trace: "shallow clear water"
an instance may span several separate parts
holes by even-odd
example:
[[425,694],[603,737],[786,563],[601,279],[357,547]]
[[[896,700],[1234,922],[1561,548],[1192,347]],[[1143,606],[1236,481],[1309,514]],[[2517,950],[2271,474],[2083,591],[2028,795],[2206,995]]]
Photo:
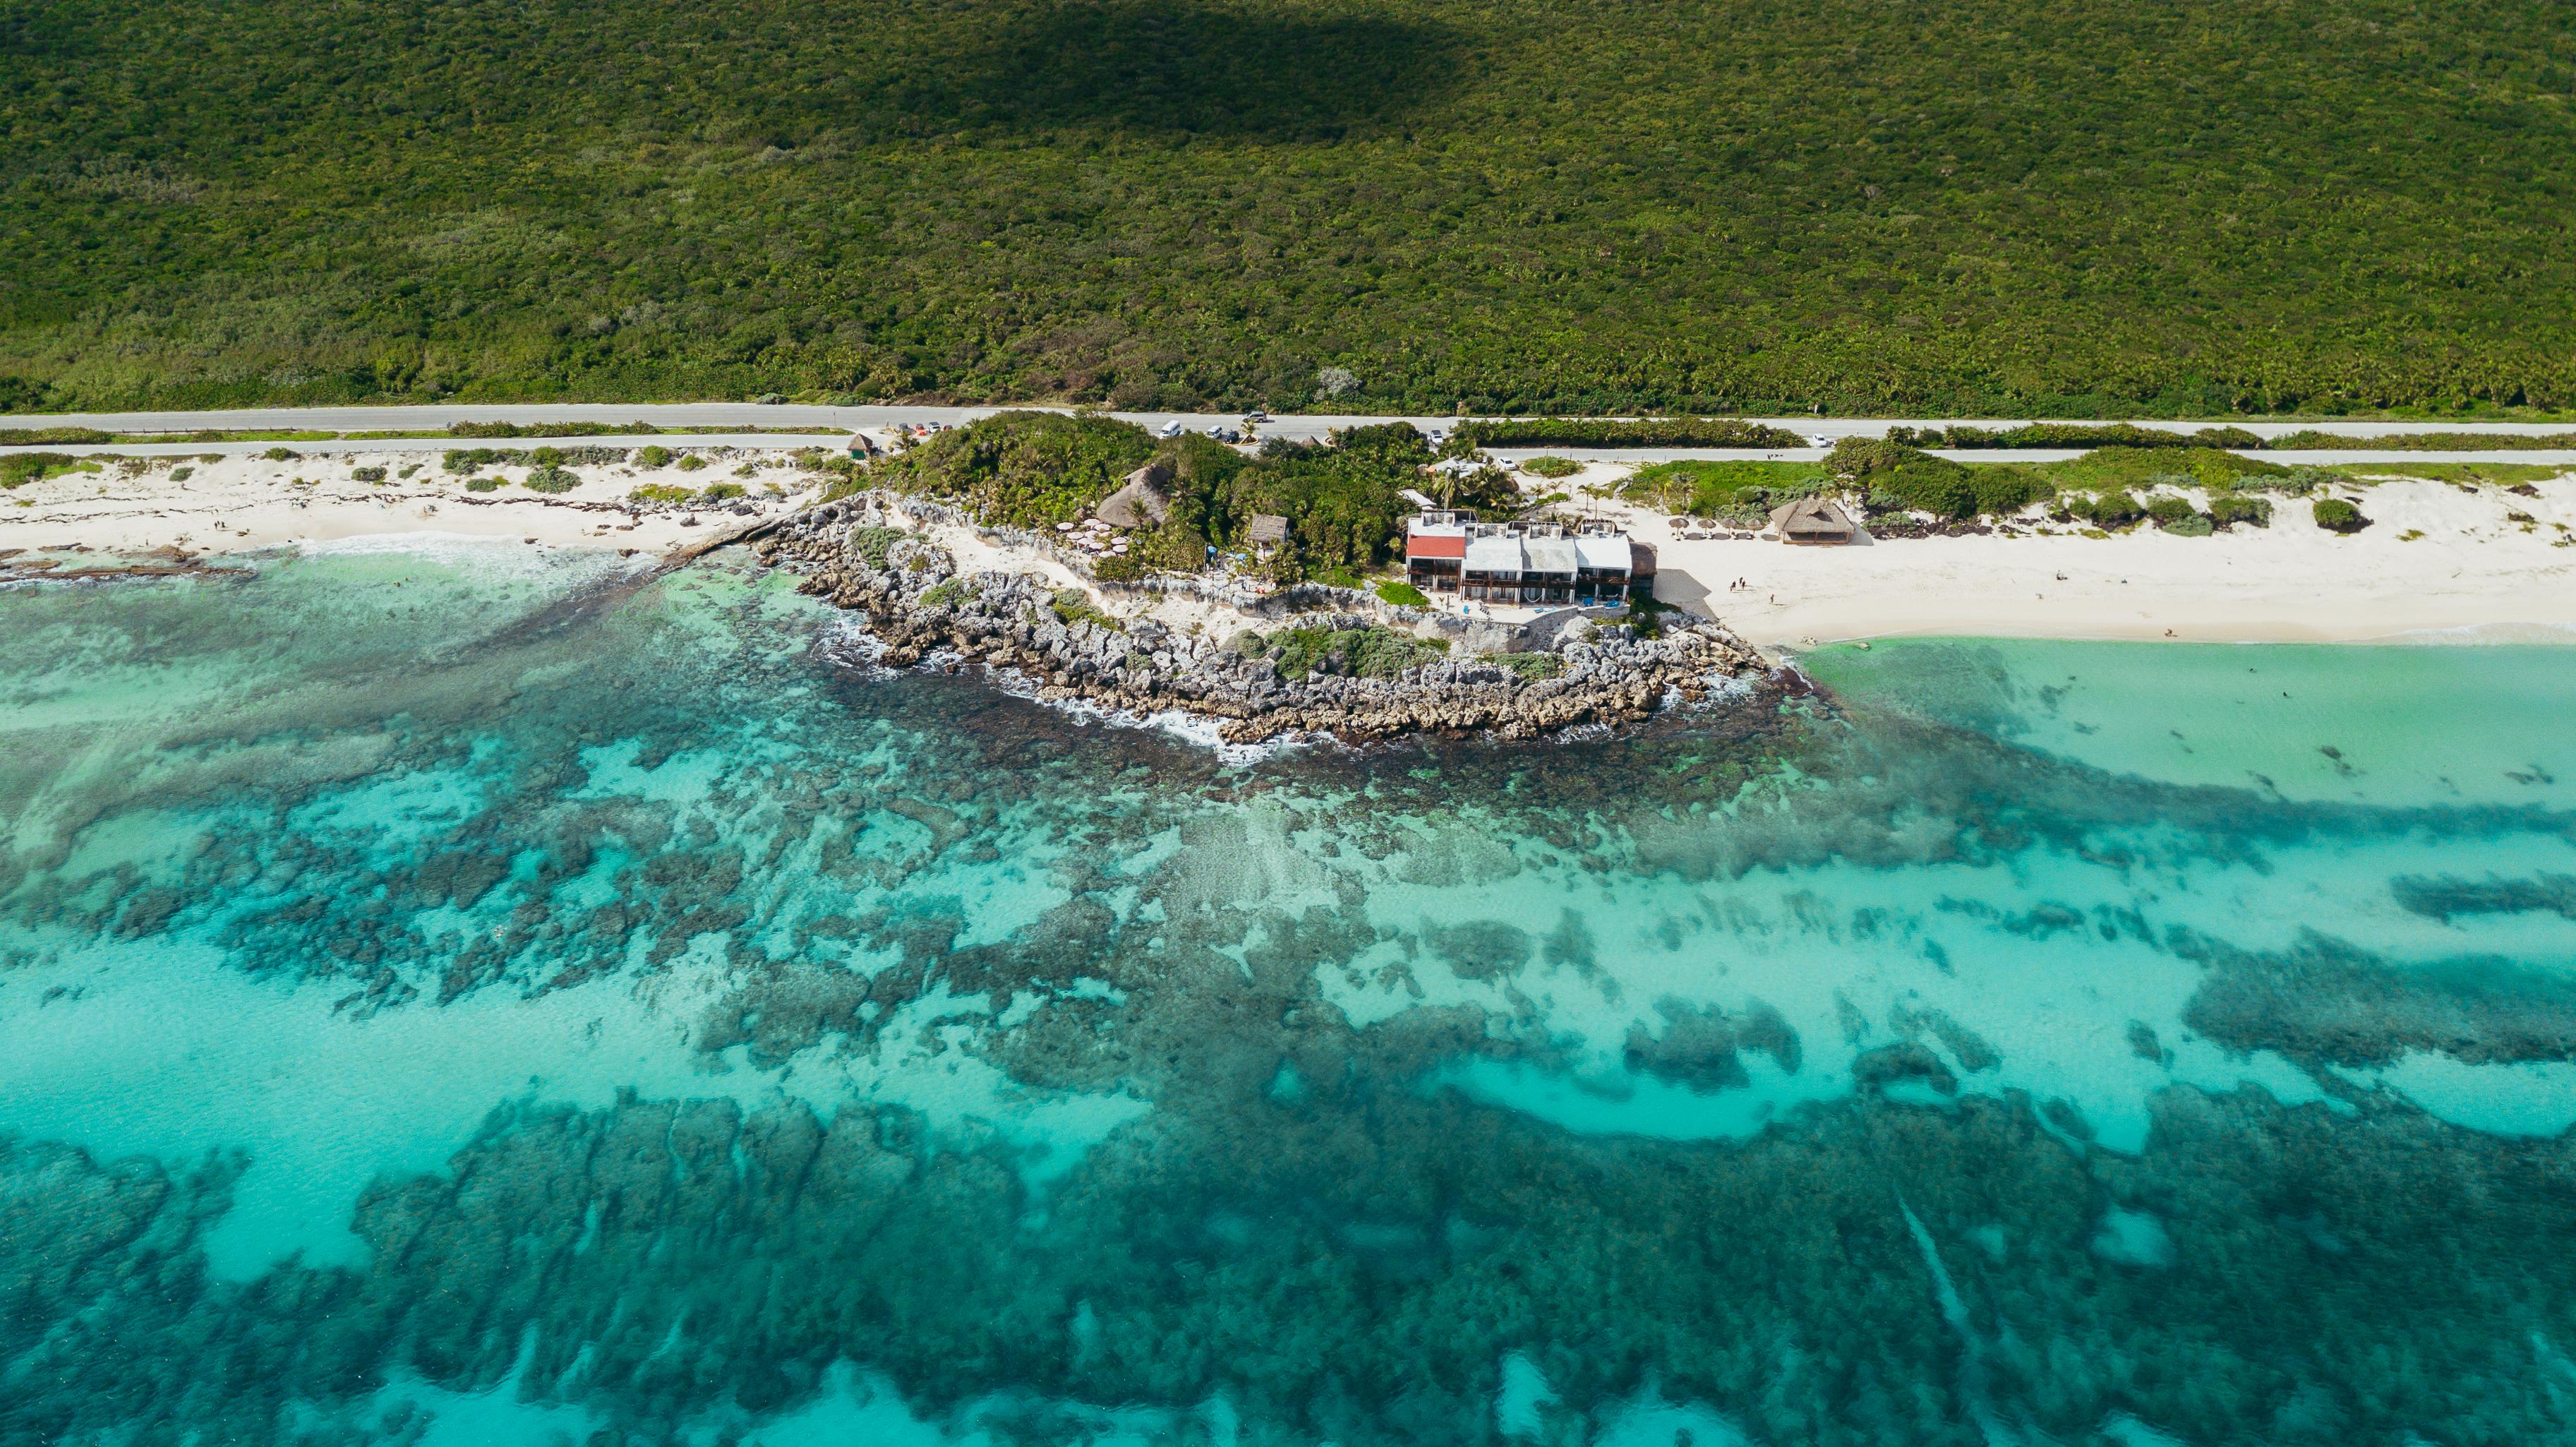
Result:
[[251,578],[0,594],[0,1441],[1293,1443],[2528,1442],[2571,1438],[2576,992],[2574,649],[2251,649],[1930,641],[1806,659],[1825,688],[1574,744],[1289,751],[1233,764],[1181,738],[1065,717],[959,677],[875,674],[846,660],[844,622],[736,561],[654,578],[610,561],[468,546],[271,559]]

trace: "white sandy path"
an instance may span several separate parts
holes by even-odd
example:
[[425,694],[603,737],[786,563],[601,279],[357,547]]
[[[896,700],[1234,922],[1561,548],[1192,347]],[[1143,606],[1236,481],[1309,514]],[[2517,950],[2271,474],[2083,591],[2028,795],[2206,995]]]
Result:
[[[2576,625],[2576,546],[2552,546],[2576,527],[2576,477],[2540,484],[2540,498],[2433,482],[2389,481],[2353,493],[2374,525],[2354,537],[2315,528],[2307,499],[2276,499],[2273,525],[2187,539],[2148,528],[2104,538],[2067,534],[1882,540],[1838,548],[1791,547],[1775,541],[1678,541],[1662,518],[1614,505],[1608,509],[1659,550],[1658,597],[1719,616],[1753,643],[1775,645],[1899,635],[1973,635],[2226,641],[2356,641],[2471,629],[2487,640],[2566,640]],[[2530,527],[2507,520],[2510,510],[2534,517]]]

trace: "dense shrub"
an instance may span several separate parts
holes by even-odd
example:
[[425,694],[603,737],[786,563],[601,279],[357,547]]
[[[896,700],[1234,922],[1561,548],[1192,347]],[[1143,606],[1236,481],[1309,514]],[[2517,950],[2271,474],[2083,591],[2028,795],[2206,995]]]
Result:
[[[648,506],[657,506],[678,504],[690,501],[693,495],[689,489],[669,484],[647,484],[636,487],[628,495],[630,502]],[[878,564],[882,567],[882,558],[878,558]]]
[[504,479],[496,476],[473,475],[466,478],[465,487],[469,493],[483,494],[495,491],[502,485]]
[[451,424],[447,429],[447,435],[461,439],[498,439],[560,434],[568,430],[595,435],[651,435],[661,431],[655,424],[641,421],[621,424],[582,423],[575,429],[561,423],[541,423],[519,424],[497,421],[482,422],[464,421]]
[[74,470],[82,466],[81,460],[71,455],[51,452],[0,454],[0,490],[15,488],[23,484]]
[[2122,447],[2149,449],[2178,448],[2258,448],[2264,444],[2259,436],[2239,427],[2204,428],[2191,432],[2142,427],[2128,423],[2038,423],[1995,431],[1966,425],[1928,429],[1892,428],[1889,433],[1915,445],[1957,448],[2085,448]]
[[924,443],[879,465],[874,474],[882,484],[957,502],[987,522],[1030,528],[1079,518],[1119,486],[1124,476],[1154,456],[1155,440],[1140,427],[1110,419],[1041,412],[1011,412],[937,434]]
[[2317,527],[2333,532],[2344,534],[2357,533],[2371,523],[2352,502],[2338,498],[2328,497],[2316,500],[2312,507],[2312,515]]
[[387,469],[381,466],[364,466],[353,469],[352,476],[355,481],[372,484],[382,484],[387,478]]
[[1101,610],[1091,600],[1089,595],[1079,588],[1064,588],[1053,594],[1050,603],[1051,612],[1068,627],[1086,622],[1118,633],[1126,631],[1124,621]]
[[701,503],[711,505],[740,498],[746,495],[746,490],[742,484],[731,482],[719,482],[708,486],[700,492],[698,499]]
[[1522,470],[1543,478],[1556,479],[1573,475],[1581,470],[1581,464],[1569,458],[1542,454],[1524,460],[1520,465]]
[[267,461],[276,462],[295,460],[301,460],[301,454],[281,445],[270,447],[260,455]]
[[1408,668],[1435,661],[1446,653],[1446,640],[1426,640],[1380,627],[1341,630],[1310,628],[1283,630],[1268,637],[1269,645],[1282,651],[1278,666],[1283,677],[1297,678],[1315,670],[1355,677],[1394,678]]
[[1536,681],[1558,676],[1564,669],[1564,657],[1554,652],[1483,654],[1477,661],[1514,673],[1525,681]]
[[2053,489],[2040,478],[2015,467],[1982,465],[1968,469],[1977,509],[1982,514],[2003,515],[2014,513],[2053,494]]
[[2367,448],[2377,450],[2554,450],[2576,448],[2576,432],[2541,434],[2515,434],[2491,432],[2430,432],[2377,436],[2361,439],[2304,429],[2275,438],[2265,445],[2272,450],[2303,450]]
[[[881,526],[854,527],[847,536],[847,545],[873,568],[882,570],[887,566],[894,546],[909,536],[904,530]],[[670,489],[684,498],[689,495],[683,490]],[[1080,590],[1072,590],[1077,598]]]
[[1636,471],[1620,487],[1622,497],[1669,512],[1681,512],[1737,525],[1759,525],[1769,510],[1781,502],[1819,492],[1831,478],[1821,465],[1802,463],[1691,460],[1652,465]]
[[2075,516],[2105,528],[2121,528],[2135,524],[2146,516],[2146,510],[2133,495],[2124,490],[2115,490],[2104,493],[2074,496],[2067,501],[2067,510]]
[[29,429],[0,429],[0,447],[93,444],[113,443],[119,439],[113,434],[93,428],[66,426]]
[[557,466],[535,468],[523,481],[523,485],[535,492],[552,495],[569,492],[579,485],[579,479],[573,472]]
[[634,454],[637,465],[646,469],[658,469],[666,465],[671,461],[673,455],[669,448],[657,444],[644,446]]
[[1375,591],[1381,600],[1395,606],[1408,607],[1423,607],[1430,603],[1429,597],[1409,583],[1398,581],[1389,581],[1378,584]]
[[2209,536],[2214,530],[2213,518],[2196,510],[2185,498],[2166,495],[2152,498],[2145,505],[2146,514],[2161,529],[2179,536],[2196,537]]
[[2269,527],[2272,514],[2272,504],[2268,499],[2233,495],[2222,495],[2211,498],[2209,514],[2214,526],[2229,527],[2242,523],[2258,527]]
[[705,469],[709,465],[707,459],[701,454],[694,452],[682,453],[675,466],[682,472],[693,472]]

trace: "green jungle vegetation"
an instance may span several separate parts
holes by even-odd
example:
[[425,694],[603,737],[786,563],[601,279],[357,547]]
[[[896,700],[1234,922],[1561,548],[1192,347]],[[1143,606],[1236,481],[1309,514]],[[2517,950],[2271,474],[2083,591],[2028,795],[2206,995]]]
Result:
[[1160,528],[1136,535],[1127,558],[1099,560],[1094,571],[1113,580],[1159,569],[1195,571],[1205,566],[1209,546],[1226,553],[1248,551],[1251,519],[1262,513],[1288,518],[1288,543],[1265,564],[1270,576],[1289,582],[1346,573],[1349,585],[1396,555],[1411,506],[1398,495],[1406,487],[1438,488],[1460,507],[1507,508],[1516,500],[1510,482],[1494,469],[1462,479],[1425,477],[1421,469],[1434,459],[1427,439],[1409,424],[1398,422],[1336,431],[1329,444],[1305,445],[1274,438],[1251,457],[1199,433],[1161,440],[1134,424],[1103,417],[1014,410],[933,436],[919,445],[867,466],[844,463],[837,494],[873,485],[921,493],[959,504],[983,522],[1035,529],[1080,519],[1149,461],[1165,465],[1168,514]]
[[2576,32],[2559,0],[2250,0],[2246,3],[1988,0],[1938,7],[1823,0],[1709,6],[1606,0],[1573,14],[1532,0],[1036,0],[564,5],[477,0],[7,0],[0,14],[0,410],[464,399],[1052,399],[1172,408],[2056,416],[2516,412],[2576,405],[2576,347],[2550,319],[2576,310]]

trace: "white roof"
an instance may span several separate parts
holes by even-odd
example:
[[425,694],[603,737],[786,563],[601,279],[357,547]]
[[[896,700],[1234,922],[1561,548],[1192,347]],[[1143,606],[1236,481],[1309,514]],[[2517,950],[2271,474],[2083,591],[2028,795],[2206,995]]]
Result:
[[1539,573],[1573,575],[1578,569],[1576,544],[1574,539],[1541,537],[1527,539],[1525,544],[1529,571]]
[[1516,537],[1504,536],[1473,537],[1467,543],[1463,565],[1465,570],[1518,574],[1524,570],[1524,556],[1522,540]]
[[1632,561],[1629,541],[1625,535],[1583,535],[1574,540],[1580,565],[1587,569],[1628,570]]

